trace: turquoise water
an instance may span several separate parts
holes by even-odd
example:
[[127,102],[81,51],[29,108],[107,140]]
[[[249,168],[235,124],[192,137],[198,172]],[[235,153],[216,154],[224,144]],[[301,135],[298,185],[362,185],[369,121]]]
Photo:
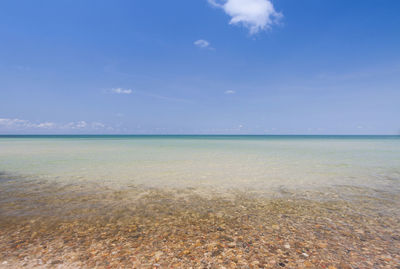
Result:
[[398,192],[400,183],[400,136],[202,136],[129,136],[125,135],[115,136],[85,136],[0,136],[0,171],[3,173],[71,183],[90,181],[116,188],[125,188],[132,185],[151,187],[192,188],[202,188],[223,191],[229,189],[245,189],[269,192],[285,189],[286,190],[312,189],[338,186],[365,187],[385,191]]

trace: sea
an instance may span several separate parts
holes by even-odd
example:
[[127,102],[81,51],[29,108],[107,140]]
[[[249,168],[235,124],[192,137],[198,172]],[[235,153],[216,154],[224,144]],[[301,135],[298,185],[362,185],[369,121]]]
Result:
[[317,135],[313,136],[299,135],[1,135],[0,140],[0,268],[184,268],[369,268],[395,268],[400,262],[400,136]]

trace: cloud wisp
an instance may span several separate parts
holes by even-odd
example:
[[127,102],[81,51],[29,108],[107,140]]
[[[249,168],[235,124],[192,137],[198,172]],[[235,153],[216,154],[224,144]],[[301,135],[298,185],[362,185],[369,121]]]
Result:
[[119,88],[113,88],[113,89],[106,91],[105,92],[105,93],[118,94],[131,94],[144,96],[152,98],[164,100],[168,101],[181,102],[187,103],[191,102],[185,99],[170,97],[157,94],[144,91],[127,89]]
[[16,118],[12,119],[8,118],[0,118],[0,128],[7,129],[49,129],[54,127],[56,123],[50,122],[46,122],[36,123],[26,120]]
[[252,35],[264,30],[272,28],[270,27],[278,22],[283,17],[282,13],[276,11],[271,1],[269,0],[207,0],[211,5],[215,7],[220,8],[228,15],[231,17],[230,24],[237,25],[241,25],[249,29],[250,34]]
[[34,122],[27,120],[15,118],[0,118],[0,131],[34,131],[47,130],[52,131],[75,130],[86,130],[86,131],[107,129],[109,131],[111,127],[107,126],[103,123],[99,122],[93,122],[89,123],[85,121],[77,121],[65,123],[45,122]]
[[214,49],[211,46],[209,41],[202,39],[198,39],[200,40],[196,40],[193,44],[198,47],[202,49]]
[[233,90],[226,90],[224,93],[224,94],[231,95],[237,93]]
[[110,90],[110,93],[117,94],[131,94],[132,92],[132,90],[130,89],[116,88],[114,88]]

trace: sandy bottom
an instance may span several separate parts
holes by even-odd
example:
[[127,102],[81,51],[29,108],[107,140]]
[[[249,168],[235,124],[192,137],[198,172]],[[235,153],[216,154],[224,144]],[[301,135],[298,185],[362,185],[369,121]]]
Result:
[[398,196],[389,194],[373,195],[374,190],[362,190],[344,187],[333,192],[291,193],[281,193],[275,196],[232,190],[223,195],[210,193],[206,194],[194,189],[175,189],[165,190],[131,186],[121,190],[98,186],[94,184],[81,185],[64,185],[33,180],[6,179],[0,180],[0,268],[226,268],[400,268],[400,224]]

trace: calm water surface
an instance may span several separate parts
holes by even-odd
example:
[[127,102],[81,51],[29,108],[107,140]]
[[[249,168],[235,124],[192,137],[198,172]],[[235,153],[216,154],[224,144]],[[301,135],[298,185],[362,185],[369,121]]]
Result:
[[0,172],[22,176],[27,176],[69,183],[91,181],[110,185],[116,188],[123,188],[131,184],[153,187],[171,187],[175,188],[202,187],[222,190],[235,188],[268,191],[280,189],[302,189],[343,186],[366,187],[384,191],[398,191],[400,183],[400,136],[0,136]]

